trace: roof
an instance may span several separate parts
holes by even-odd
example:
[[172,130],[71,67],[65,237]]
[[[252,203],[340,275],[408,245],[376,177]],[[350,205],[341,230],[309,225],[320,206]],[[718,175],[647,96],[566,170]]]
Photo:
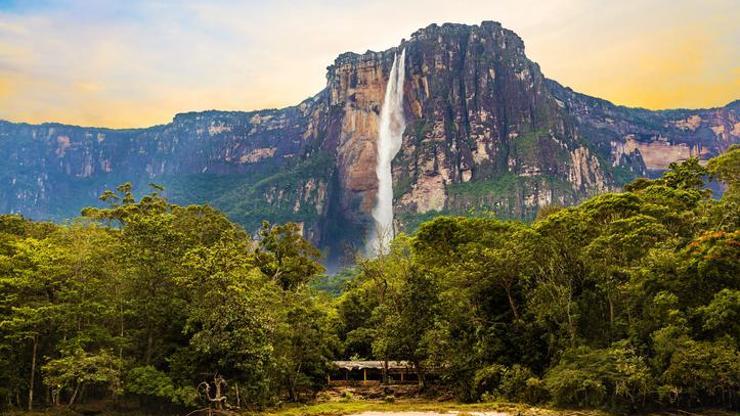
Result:
[[[382,369],[384,366],[384,361],[333,361],[333,364],[337,367],[348,370],[367,369]],[[412,364],[407,361],[388,361],[388,369],[409,369],[413,367]]]

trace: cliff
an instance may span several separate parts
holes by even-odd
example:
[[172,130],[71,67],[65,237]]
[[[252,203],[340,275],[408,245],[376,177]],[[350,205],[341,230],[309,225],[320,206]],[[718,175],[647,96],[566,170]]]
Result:
[[34,125],[0,122],[0,212],[19,212],[34,218],[64,219],[76,215],[81,207],[98,203],[96,197],[106,188],[131,180],[141,189],[150,181],[165,185],[172,200],[179,203],[210,203],[223,210],[251,231],[264,219],[276,222],[295,221],[303,224],[305,235],[336,257],[361,244],[369,225],[377,187],[375,168],[379,114],[394,53],[406,49],[404,104],[406,124],[401,150],[393,163],[395,207],[398,229],[411,228],[421,220],[440,213],[464,213],[491,209],[501,217],[530,218],[545,204],[570,204],[597,193],[616,189],[634,178],[665,169],[670,162],[696,156],[705,160],[740,140],[739,101],[717,109],[653,111],[616,106],[607,101],[580,94],[544,77],[538,65],[525,56],[523,40],[494,21],[475,26],[451,24],[427,26],[388,51],[341,54],[327,70],[327,88],[294,107],[250,112],[211,111],[179,114],[168,124],[144,129],[118,130],[49,124]]

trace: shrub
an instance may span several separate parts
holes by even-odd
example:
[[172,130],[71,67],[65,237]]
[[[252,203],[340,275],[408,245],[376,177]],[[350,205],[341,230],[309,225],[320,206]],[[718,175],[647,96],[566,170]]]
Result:
[[493,364],[476,371],[473,381],[477,395],[480,396],[484,395],[488,398],[495,398],[499,393],[499,388],[503,376],[507,369],[505,366],[498,364]]
[[547,391],[543,383],[529,368],[516,364],[511,367],[507,367],[499,364],[492,364],[477,371],[475,377],[475,384],[479,395],[485,401],[493,400],[502,397],[512,401],[531,403],[537,403],[547,399]]
[[544,382],[540,378],[536,377],[532,377],[526,380],[526,386],[524,396],[525,402],[534,404],[543,402],[547,400],[549,396],[547,389]]
[[664,372],[661,379],[663,383],[658,390],[661,399],[665,402],[681,404],[683,402],[689,405],[696,403],[706,404],[707,399],[713,400],[715,404],[733,404],[738,400],[737,393],[740,389],[740,353],[731,345],[718,342],[700,342],[688,340],[673,353],[668,367]]
[[547,389],[556,404],[561,405],[590,406],[596,407],[602,405],[606,396],[606,388],[600,380],[593,374],[587,371],[568,368],[559,365],[548,372],[544,382]]
[[77,349],[72,353],[57,359],[51,360],[42,367],[45,382],[53,388],[52,398],[55,404],[59,404],[61,393],[66,390],[71,392],[68,404],[73,404],[76,399],[81,388],[86,385],[105,385],[115,394],[119,394],[120,386],[120,360],[106,350],[94,354],[86,352],[81,349]]
[[163,399],[174,404],[178,404],[188,406],[194,405],[198,399],[198,393],[194,388],[180,387],[175,387],[171,379],[164,373],[156,369],[152,366],[144,366],[131,369],[128,374],[125,390],[130,393],[145,397]]
[[642,358],[624,343],[619,343],[607,349],[591,349],[584,347],[567,352],[558,364],[545,375],[545,385],[557,405],[624,407],[628,406],[634,408],[637,403],[644,400],[651,389],[652,381],[648,367]]

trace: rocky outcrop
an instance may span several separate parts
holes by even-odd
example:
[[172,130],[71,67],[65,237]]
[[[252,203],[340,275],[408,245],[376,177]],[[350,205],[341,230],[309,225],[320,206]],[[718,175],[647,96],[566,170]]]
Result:
[[735,101],[722,108],[692,110],[686,109],[655,111],[617,106],[607,101],[577,93],[568,88],[563,87],[554,81],[548,80],[549,88],[558,101],[576,121],[582,134],[587,137],[591,146],[605,156],[609,156],[613,167],[627,167],[633,170],[639,175],[647,175],[666,169],[671,162],[694,157],[704,160],[724,151],[733,143],[737,143],[740,137],[740,101]]
[[653,111],[616,106],[607,101],[579,94],[545,77],[537,64],[526,58],[523,40],[494,21],[475,26],[451,24],[427,26],[388,51],[341,54],[327,70],[327,88],[294,107],[250,112],[209,111],[176,115],[171,123],[145,129],[117,130],[49,124],[35,125],[0,122],[0,210],[41,218],[61,219],[74,215],[84,206],[97,203],[96,198],[104,189],[129,180],[142,187],[151,181],[164,184],[171,199],[180,203],[212,203],[252,231],[262,220],[299,222],[306,235],[335,256],[362,244],[377,190],[375,171],[379,116],[394,53],[406,49],[404,108],[406,123],[401,150],[392,165],[397,228],[407,228],[437,213],[463,213],[486,210],[503,217],[530,218],[545,204],[571,204],[596,193],[616,189],[635,177],[655,174],[672,162],[694,156],[704,160],[719,153],[740,139],[739,101],[717,109]]

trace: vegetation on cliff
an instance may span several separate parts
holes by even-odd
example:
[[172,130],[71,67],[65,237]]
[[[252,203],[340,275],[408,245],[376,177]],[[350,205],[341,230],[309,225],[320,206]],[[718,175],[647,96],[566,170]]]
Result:
[[[545,208],[531,224],[486,217],[439,217],[423,223],[413,236],[398,235],[386,256],[361,261],[336,279],[322,279],[318,251],[301,237],[297,225],[263,225],[256,240],[210,206],[179,206],[168,203],[155,185],[149,195],[136,200],[129,184],[103,194],[110,207],[85,210],[79,219],[64,225],[34,222],[10,214],[0,218],[0,406],[22,408],[68,405],[102,398],[137,399],[142,406],[163,411],[200,405],[260,407],[286,400],[307,400],[324,386],[331,359],[350,358],[409,360],[420,373],[420,389],[448,388],[463,402],[493,399],[631,411],[663,407],[738,407],[740,384],[740,230],[740,148],[736,146],[703,166],[694,159],[674,165],[659,179],[636,179],[623,192],[598,195],[573,208]],[[722,199],[712,199],[706,183],[714,178],[726,188]],[[333,297],[316,286],[331,290],[334,282],[342,282],[341,292]]]

